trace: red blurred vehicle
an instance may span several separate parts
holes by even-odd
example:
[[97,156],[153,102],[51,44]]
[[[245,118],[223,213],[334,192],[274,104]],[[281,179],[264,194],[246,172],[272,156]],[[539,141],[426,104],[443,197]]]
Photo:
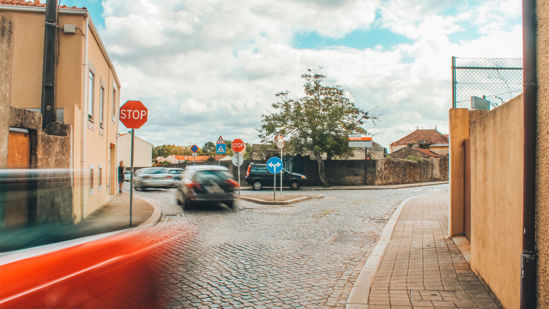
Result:
[[159,308],[163,306],[159,283],[160,277],[158,272],[161,267],[159,261],[172,245],[180,247],[182,242],[187,242],[195,232],[191,227],[179,225],[158,225],[153,227],[132,229],[63,243],[28,249],[0,257],[0,308]]

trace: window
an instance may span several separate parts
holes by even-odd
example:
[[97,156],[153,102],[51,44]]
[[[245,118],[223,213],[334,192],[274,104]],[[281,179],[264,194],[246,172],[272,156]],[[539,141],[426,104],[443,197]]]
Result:
[[90,70],[89,75],[89,83],[88,96],[89,94],[88,101],[88,119],[93,121],[94,113],[94,102],[93,98],[94,88],[94,75]]
[[112,118],[113,122],[116,122],[116,115],[117,103],[116,96],[117,92],[116,87],[113,87],[112,94]]
[[100,127],[103,128],[103,124],[104,104],[104,89],[102,86],[100,89],[100,116],[99,114]]
[[98,190],[101,190],[102,182],[102,167],[103,166],[99,165],[98,178],[99,176],[98,181]]
[[94,169],[93,165],[90,165],[90,169],[89,188],[92,193],[94,191],[92,191],[94,187]]

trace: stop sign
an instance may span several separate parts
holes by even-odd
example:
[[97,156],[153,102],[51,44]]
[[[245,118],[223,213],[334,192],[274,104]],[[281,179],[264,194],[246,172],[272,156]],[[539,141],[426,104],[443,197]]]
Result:
[[141,101],[133,101],[129,100],[120,108],[119,118],[122,123],[129,129],[137,129],[141,127],[147,120],[148,116],[148,112],[147,108],[143,105]]
[[244,142],[240,139],[236,139],[232,141],[231,145],[231,149],[236,152],[242,152],[245,146]]

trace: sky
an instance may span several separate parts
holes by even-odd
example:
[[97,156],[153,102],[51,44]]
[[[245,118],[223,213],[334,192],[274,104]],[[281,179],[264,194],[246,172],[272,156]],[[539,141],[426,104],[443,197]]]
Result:
[[[521,0],[414,0],[276,0],[272,1],[244,0],[61,0],[61,4],[85,6],[89,11],[113,62],[122,85],[120,101],[141,100],[149,110],[149,120],[136,134],[154,144],[201,145],[208,141],[215,142],[220,135],[227,139],[240,138],[248,143],[259,143],[257,131],[261,125],[262,114],[270,113],[277,92],[288,90],[292,98],[303,95],[301,74],[309,68],[317,70],[321,66],[329,84],[341,86],[356,105],[379,116],[379,120],[365,127],[375,140],[385,147],[416,129],[436,129],[448,134],[448,111],[451,105],[451,57],[522,57]],[[127,132],[126,128],[120,123],[120,132]]]

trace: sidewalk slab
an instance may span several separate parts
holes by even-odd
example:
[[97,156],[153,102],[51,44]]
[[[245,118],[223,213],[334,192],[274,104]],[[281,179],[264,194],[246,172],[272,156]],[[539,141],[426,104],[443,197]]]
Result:
[[[449,200],[448,190],[416,197],[404,203],[390,239],[379,263],[371,284],[364,285],[354,294],[360,296],[359,300],[349,298],[347,308],[437,308],[441,307],[462,308],[501,308],[501,306],[470,268],[466,260],[453,240],[447,237]],[[371,273],[370,259],[365,264],[370,267],[362,271]]]

